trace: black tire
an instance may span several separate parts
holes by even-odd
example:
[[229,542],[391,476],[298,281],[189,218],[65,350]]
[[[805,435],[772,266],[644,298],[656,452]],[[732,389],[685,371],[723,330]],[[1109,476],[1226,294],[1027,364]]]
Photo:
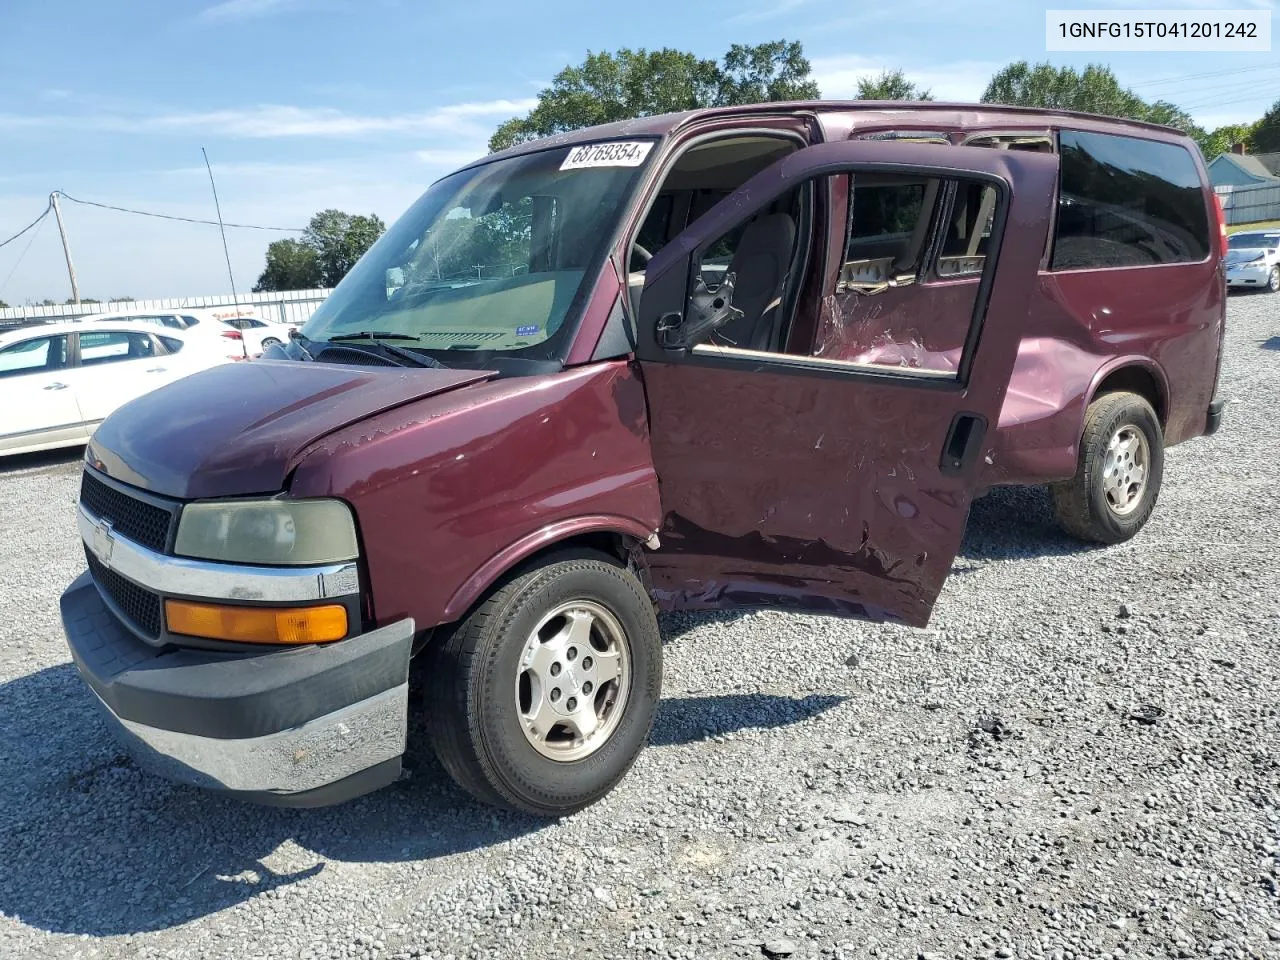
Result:
[[[1147,522],[1156,504],[1162,479],[1164,454],[1163,433],[1157,415],[1148,401],[1139,395],[1127,392],[1114,392],[1097,397],[1087,410],[1079,454],[1077,473],[1072,480],[1052,485],[1051,490],[1057,522],[1066,533],[1082,540],[1106,544],[1116,544],[1134,537]],[[1146,439],[1148,458],[1145,486],[1138,501],[1121,514],[1109,504],[1103,481],[1108,446],[1113,436],[1126,427],[1136,428]]]
[[[662,643],[653,606],[638,579],[630,571],[600,559],[552,557],[548,562],[509,581],[480,604],[431,653],[426,687],[428,735],[441,763],[457,783],[477,799],[488,804],[540,816],[561,818],[600,800],[624,777],[647,740],[661,692]],[[605,608],[623,629],[630,663],[624,678],[627,692],[611,734],[595,751],[578,760],[549,759],[531,745],[522,728],[515,694],[523,645],[546,614],[572,601],[585,601]]]
[[262,340],[261,345],[264,350],[271,346],[281,345],[281,341],[273,337],[267,337]]
[[1273,267],[1269,275],[1268,290],[1273,293],[1280,293],[1280,265]]

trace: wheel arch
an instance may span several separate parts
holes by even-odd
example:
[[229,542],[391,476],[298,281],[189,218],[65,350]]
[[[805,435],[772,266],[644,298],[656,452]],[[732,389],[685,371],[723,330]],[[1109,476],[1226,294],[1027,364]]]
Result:
[[512,570],[535,563],[539,557],[577,547],[616,558],[621,565],[627,565],[639,557],[638,547],[655,536],[656,532],[633,519],[614,515],[593,515],[558,521],[525,535],[497,552],[468,577],[450,598],[442,613],[442,622],[447,623],[460,619],[479,600]]
[[1152,405],[1162,430],[1167,429],[1170,409],[1168,380],[1160,366],[1148,357],[1121,357],[1108,362],[1095,373],[1081,411],[1077,432],[1077,437],[1082,433],[1088,408],[1096,399],[1106,393],[1121,392],[1131,392],[1143,397]]

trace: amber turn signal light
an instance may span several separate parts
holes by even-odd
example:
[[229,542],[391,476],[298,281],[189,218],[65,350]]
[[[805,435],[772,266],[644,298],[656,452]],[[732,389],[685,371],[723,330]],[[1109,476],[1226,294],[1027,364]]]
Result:
[[334,641],[346,637],[348,625],[346,609],[339,605],[280,608],[215,605],[168,599],[164,602],[168,627],[171,633],[236,642],[275,644],[308,644]]

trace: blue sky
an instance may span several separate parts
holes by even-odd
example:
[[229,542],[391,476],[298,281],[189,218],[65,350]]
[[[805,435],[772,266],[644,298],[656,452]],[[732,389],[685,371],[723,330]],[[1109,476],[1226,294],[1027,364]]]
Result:
[[[83,199],[208,219],[214,212],[200,147],[210,152],[227,221],[298,227],[322,207],[377,213],[390,223],[434,178],[483,153],[487,137],[500,121],[530,108],[537,93],[560,68],[594,50],[671,46],[716,58],[733,42],[753,43],[783,37],[802,41],[825,98],[848,97],[860,76],[899,66],[942,99],[975,100],[995,69],[1016,58],[1082,65],[1092,59],[1109,62],[1123,81],[1148,98],[1164,97],[1185,106],[1205,126],[1257,118],[1280,94],[1280,53],[1045,54],[1045,8],[1270,8],[1277,22],[1278,0],[1072,0],[1048,4],[1014,0],[891,0],[654,0],[622,4],[585,0],[446,2],[385,0],[0,0],[0,241],[34,219],[54,189]],[[146,219],[67,203],[64,209],[83,296],[175,296],[226,293],[228,284],[217,228]],[[56,228],[50,216],[39,230],[0,250],[0,298],[11,303],[70,294]],[[227,232],[238,289],[248,290],[262,268],[266,243],[282,235],[235,229]]]

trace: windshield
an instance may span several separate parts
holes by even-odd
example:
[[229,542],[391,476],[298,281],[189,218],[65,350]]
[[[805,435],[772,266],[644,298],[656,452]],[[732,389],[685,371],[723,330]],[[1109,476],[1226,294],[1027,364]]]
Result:
[[562,361],[616,225],[650,154],[653,140],[541,151],[466,169],[437,182],[370,249],[306,323],[301,333],[308,341],[323,342],[337,337],[353,343],[366,331],[379,341],[389,337],[403,350],[432,354],[448,366],[482,367],[487,363]]

